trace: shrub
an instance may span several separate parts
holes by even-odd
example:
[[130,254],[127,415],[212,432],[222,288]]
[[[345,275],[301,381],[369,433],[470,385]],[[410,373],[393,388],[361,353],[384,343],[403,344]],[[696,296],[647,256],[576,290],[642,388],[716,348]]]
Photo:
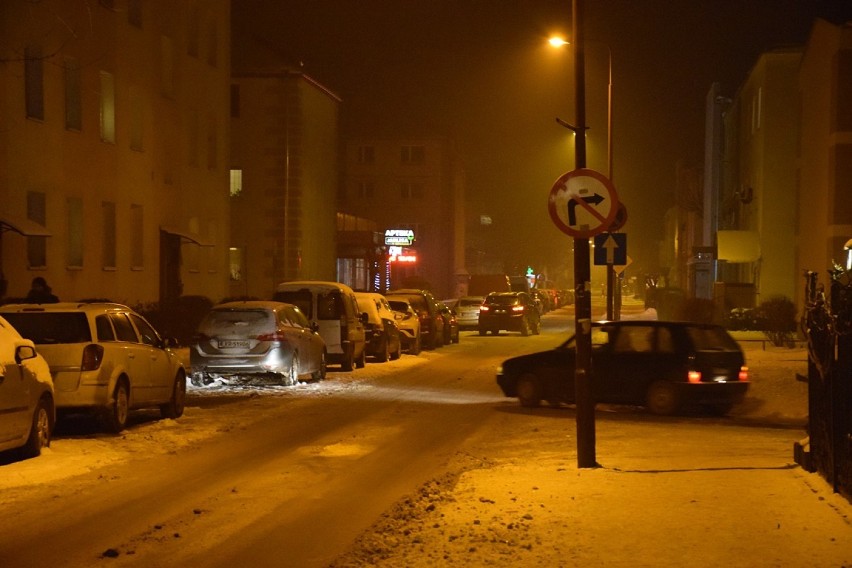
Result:
[[701,298],[686,298],[677,307],[675,314],[676,320],[685,321],[700,323],[713,323],[714,317],[715,304],[712,300]]
[[776,347],[788,344],[792,341],[796,325],[797,314],[795,304],[788,298],[781,296],[775,296],[761,303],[757,308],[758,318],[766,335]]

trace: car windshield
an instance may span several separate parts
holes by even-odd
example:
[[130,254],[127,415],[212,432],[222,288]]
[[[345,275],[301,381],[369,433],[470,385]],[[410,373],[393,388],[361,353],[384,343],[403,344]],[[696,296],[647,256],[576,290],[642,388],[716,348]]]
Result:
[[63,313],[51,312],[18,312],[3,315],[23,337],[31,340],[36,344],[58,344],[83,343],[91,341],[91,334],[86,314],[81,312],[67,312]]
[[424,311],[428,311],[427,305],[425,299],[420,296],[411,296],[406,298],[411,306],[418,312]]
[[275,328],[272,313],[266,310],[224,309],[217,309],[210,312],[202,322],[199,328],[200,333],[212,337],[227,335],[228,336],[236,335],[254,337],[266,333]]
[[696,350],[701,351],[739,351],[739,346],[733,338],[721,327],[693,327],[691,326],[687,328],[687,333]]

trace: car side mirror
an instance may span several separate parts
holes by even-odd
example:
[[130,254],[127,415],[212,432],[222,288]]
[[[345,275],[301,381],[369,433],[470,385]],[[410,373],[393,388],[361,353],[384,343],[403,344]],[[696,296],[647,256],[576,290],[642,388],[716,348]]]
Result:
[[31,346],[27,345],[21,345],[16,348],[15,353],[15,359],[16,363],[20,365],[24,360],[31,359],[36,357],[36,353],[35,349]]

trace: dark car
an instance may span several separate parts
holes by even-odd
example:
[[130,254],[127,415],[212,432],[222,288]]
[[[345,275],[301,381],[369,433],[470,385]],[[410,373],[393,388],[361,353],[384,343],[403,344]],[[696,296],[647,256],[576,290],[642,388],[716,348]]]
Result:
[[479,334],[484,335],[490,332],[496,335],[502,330],[519,332],[525,336],[540,333],[540,313],[532,297],[527,292],[502,292],[488,294],[481,306],[478,325]]
[[448,306],[444,303],[439,303],[439,312],[444,321],[444,344],[459,343],[459,334],[460,328],[457,316],[456,311]]
[[[592,389],[596,402],[645,406],[654,414],[673,414],[688,404],[703,406],[719,414],[727,414],[734,405],[742,400],[749,386],[747,369],[741,348],[725,329],[716,325],[679,322],[647,321],[621,321],[592,325]],[[507,397],[517,397],[522,406],[535,407],[544,399],[553,404],[574,402],[575,340],[574,336],[553,350],[520,356],[506,360],[497,372],[497,382]]]
[[427,290],[411,289],[399,289],[389,291],[385,294],[389,301],[398,298],[406,299],[419,315],[421,326],[421,338],[422,346],[427,349],[433,349],[444,345],[444,321],[440,313],[440,305],[432,293]]

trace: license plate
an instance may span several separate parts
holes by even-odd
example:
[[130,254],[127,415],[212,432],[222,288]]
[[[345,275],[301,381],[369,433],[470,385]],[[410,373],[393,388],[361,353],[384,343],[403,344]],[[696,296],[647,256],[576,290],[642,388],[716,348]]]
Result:
[[234,348],[248,349],[250,346],[250,342],[247,340],[218,340],[218,347],[221,349],[236,349]]

